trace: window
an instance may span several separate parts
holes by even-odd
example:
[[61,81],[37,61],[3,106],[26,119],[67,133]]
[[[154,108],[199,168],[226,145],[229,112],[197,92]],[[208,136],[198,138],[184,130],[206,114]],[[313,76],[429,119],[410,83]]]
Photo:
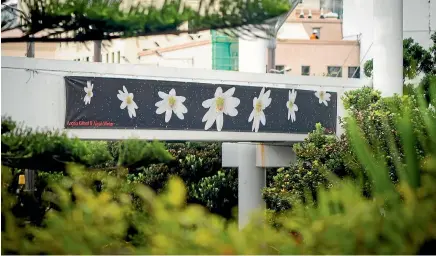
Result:
[[327,72],[327,76],[334,77],[342,77],[342,68],[338,66],[328,66],[327,69],[328,69]]
[[121,54],[119,50],[117,53],[117,63],[120,63],[121,59]]
[[316,39],[320,39],[320,32],[321,28],[317,27],[316,27],[312,29],[312,34],[316,36]]
[[86,60],[88,63],[90,58],[88,56],[87,58],[86,56]]
[[109,53],[107,53],[106,56],[106,63],[109,63]]
[[276,72],[279,74],[285,74],[285,66],[283,65],[276,65],[275,68],[275,70],[277,70]]
[[237,38],[231,37],[221,32],[216,31],[211,29],[212,43],[212,70],[226,70],[237,71],[239,67],[239,43]]
[[111,62],[114,63],[115,63],[115,54],[113,51],[111,54]]
[[348,78],[360,78],[360,67],[348,67]]
[[309,76],[310,74],[310,66],[302,66],[301,69],[301,75],[304,76]]

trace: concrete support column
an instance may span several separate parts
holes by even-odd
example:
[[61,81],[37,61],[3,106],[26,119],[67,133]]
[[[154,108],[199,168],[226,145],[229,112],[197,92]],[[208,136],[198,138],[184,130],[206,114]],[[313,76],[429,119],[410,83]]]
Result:
[[373,83],[374,89],[382,91],[382,96],[388,97],[393,95],[396,93],[402,96],[403,84],[403,0],[374,0],[374,40]]
[[[239,72],[262,73],[266,73],[267,62],[266,61],[266,55],[268,43],[268,40],[261,38],[255,38],[245,39],[239,38]],[[257,33],[258,34],[266,38],[266,33],[262,32]]]
[[256,144],[238,143],[238,225],[240,230],[249,223],[251,214],[252,213],[265,207],[265,204],[262,198],[261,190],[266,186],[266,172],[264,168],[256,166]]
[[[278,146],[249,143],[222,143],[222,167],[238,167],[238,223],[239,229],[243,229],[250,221],[253,213],[264,209],[265,203],[262,197],[262,190],[266,185],[266,172],[265,168],[275,168],[287,166],[296,160],[296,156],[291,145],[285,146]],[[262,218],[260,222],[265,221]],[[253,216],[259,217],[258,214]]]

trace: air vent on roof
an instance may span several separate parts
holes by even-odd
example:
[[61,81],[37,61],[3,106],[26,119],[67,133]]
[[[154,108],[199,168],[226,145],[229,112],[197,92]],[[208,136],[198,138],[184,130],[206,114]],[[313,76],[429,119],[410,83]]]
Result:
[[300,12],[299,18],[304,18],[304,11],[302,8]]
[[323,19],[325,18],[324,13],[324,9],[322,8],[321,7],[320,18]]

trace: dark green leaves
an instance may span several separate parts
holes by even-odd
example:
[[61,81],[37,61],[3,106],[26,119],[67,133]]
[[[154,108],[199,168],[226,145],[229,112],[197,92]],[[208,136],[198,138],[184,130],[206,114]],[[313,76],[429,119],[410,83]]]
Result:
[[[50,42],[100,40],[164,34],[177,34],[212,29],[232,29],[225,31],[231,34],[244,34],[255,35],[250,33],[250,29],[255,28],[269,20],[286,13],[289,9],[288,0],[223,0],[219,1],[211,0],[207,1],[201,0],[196,8],[186,5],[186,1],[176,0],[155,1],[154,5],[139,1],[105,0],[71,0],[67,1],[59,0],[40,1],[36,0],[22,0],[24,13],[20,13],[23,23],[18,26],[24,33],[23,37],[11,38],[3,38],[1,42],[43,41]],[[180,25],[189,22],[188,30],[180,29]],[[2,27],[2,31],[7,28]]]
[[82,141],[78,139],[68,138],[65,134],[55,131],[35,131],[31,129],[20,127],[15,128],[16,124],[6,117],[2,122],[2,165],[20,169],[29,169],[47,171],[64,171],[68,163],[72,162],[93,168],[113,168],[117,166],[112,162],[117,161],[118,166],[126,167],[130,169],[147,166],[154,163],[165,163],[172,159],[171,155],[167,152],[163,144],[156,142],[149,142],[137,140],[127,140],[122,142],[110,151],[107,142],[101,141]]

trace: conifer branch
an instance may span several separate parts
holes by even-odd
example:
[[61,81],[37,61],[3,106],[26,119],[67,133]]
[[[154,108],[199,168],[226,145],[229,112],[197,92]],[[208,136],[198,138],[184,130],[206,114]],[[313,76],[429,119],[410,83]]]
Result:
[[[2,43],[33,41],[40,42],[81,42],[95,40],[107,40],[122,38],[168,34],[194,33],[205,30],[223,30],[227,33],[237,35],[243,32],[253,37],[260,37],[254,31],[265,30],[265,24],[271,22],[277,17],[287,13],[290,8],[288,0],[201,0],[197,8],[186,5],[184,0],[165,0],[161,6],[141,2],[135,4],[131,1],[115,0],[49,0],[23,0],[20,12],[14,13],[20,21],[14,28],[22,30],[23,36],[16,37],[2,38]],[[2,32],[11,28],[2,23]],[[188,22],[189,29],[180,28]]]

